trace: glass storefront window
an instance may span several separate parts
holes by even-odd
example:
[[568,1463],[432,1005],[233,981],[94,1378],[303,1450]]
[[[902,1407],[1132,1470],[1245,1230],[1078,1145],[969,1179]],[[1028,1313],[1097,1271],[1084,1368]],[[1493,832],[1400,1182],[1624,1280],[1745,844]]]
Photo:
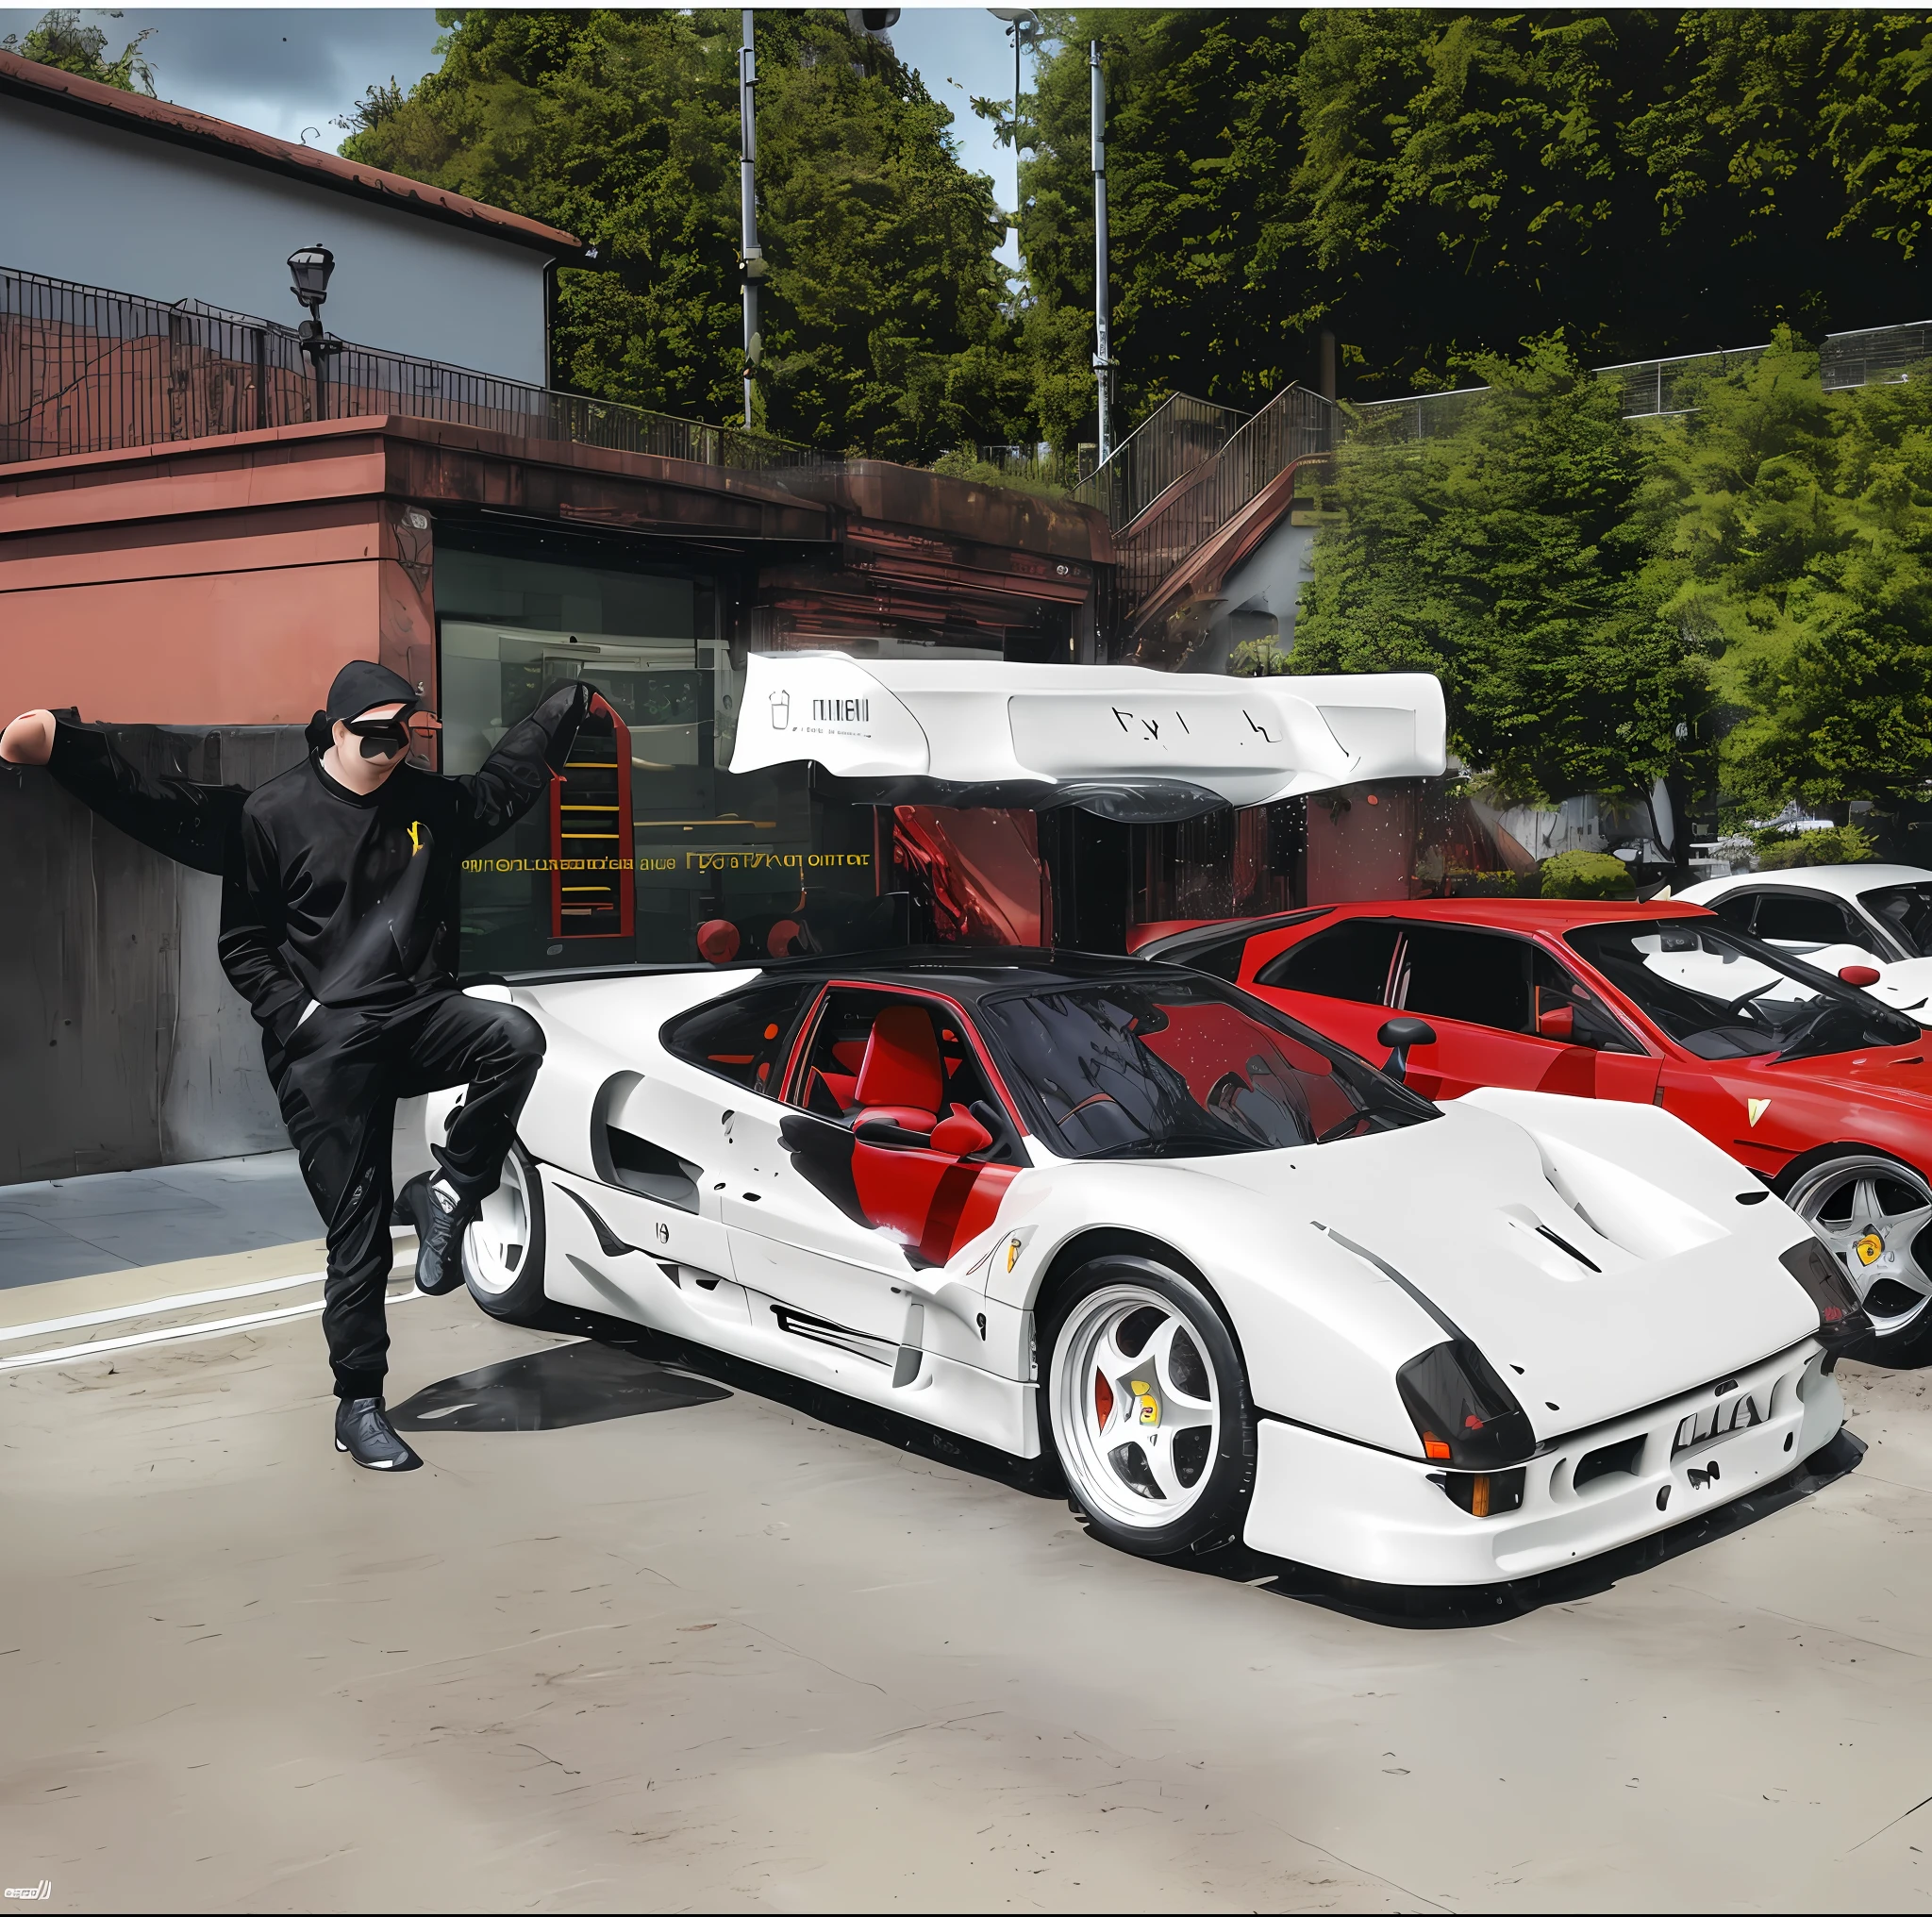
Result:
[[463,876],[461,966],[466,974],[773,955],[891,942],[904,916],[897,900],[879,897],[878,825],[872,809],[817,796],[803,765],[735,776],[726,771],[744,675],[722,632],[718,581],[696,572],[629,570],[439,544],[436,574],[445,772],[474,772],[500,738],[560,679],[591,679],[609,706],[586,729],[552,798],[472,862]]

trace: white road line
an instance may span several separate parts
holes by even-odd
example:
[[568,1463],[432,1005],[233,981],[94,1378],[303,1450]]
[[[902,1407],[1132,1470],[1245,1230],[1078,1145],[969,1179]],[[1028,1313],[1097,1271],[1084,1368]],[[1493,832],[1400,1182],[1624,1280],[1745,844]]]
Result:
[[[0,1329],[0,1342],[15,1342],[89,1325],[127,1321],[213,1303],[220,1303],[324,1281],[325,1273],[314,1273],[173,1296],[96,1311]],[[392,1227],[392,1236],[412,1236],[410,1231]],[[413,1268],[412,1258],[397,1261]]]
[[[92,1342],[0,1359],[0,1372],[50,1365],[156,1343],[209,1336],[320,1312],[324,1306],[320,1300],[269,1311],[157,1330],[116,1339]],[[391,1306],[425,1295],[411,1289],[387,1297]]]

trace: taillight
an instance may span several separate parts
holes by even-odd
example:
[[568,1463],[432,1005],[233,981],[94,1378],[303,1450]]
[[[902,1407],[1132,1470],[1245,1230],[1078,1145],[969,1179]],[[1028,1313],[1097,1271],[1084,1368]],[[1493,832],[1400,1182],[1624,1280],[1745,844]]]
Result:
[[1534,1453],[1538,1443],[1526,1414],[1477,1348],[1463,1339],[1438,1343],[1403,1365],[1395,1375],[1398,1391],[1415,1426],[1426,1458],[1468,1471],[1484,1472],[1519,1461]]
[[1870,1321],[1849,1275],[1834,1256],[1814,1237],[1809,1237],[1781,1255],[1780,1261],[1809,1297],[1819,1314],[1821,1342],[1836,1345],[1869,1331]]

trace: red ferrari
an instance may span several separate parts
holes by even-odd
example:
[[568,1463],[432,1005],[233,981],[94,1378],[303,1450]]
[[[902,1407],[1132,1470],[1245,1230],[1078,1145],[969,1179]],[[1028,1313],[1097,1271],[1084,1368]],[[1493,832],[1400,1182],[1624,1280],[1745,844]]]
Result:
[[1867,1355],[1907,1365],[1932,1357],[1932,1033],[1857,989],[1690,906],[1464,899],[1317,907],[1262,919],[1193,926],[1141,944],[1138,956],[1190,965],[1235,982],[1363,1055],[1380,1056],[1424,1095],[1445,1100],[1483,1085],[1656,1103],[1676,1113],[1757,1175],[1823,1235],[1857,1283],[1874,1323]]

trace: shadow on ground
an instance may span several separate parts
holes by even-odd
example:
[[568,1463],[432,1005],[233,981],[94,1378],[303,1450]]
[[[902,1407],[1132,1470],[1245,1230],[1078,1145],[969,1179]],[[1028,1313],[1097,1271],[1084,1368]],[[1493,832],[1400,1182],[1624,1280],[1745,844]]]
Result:
[[400,1430],[520,1431],[556,1429],[691,1407],[728,1398],[732,1392],[703,1378],[683,1375],[614,1344],[591,1341],[549,1348],[453,1376],[423,1389],[390,1411],[391,1422]]
[[[552,1305],[534,1327],[583,1340],[425,1387],[392,1414],[400,1429],[532,1430],[699,1405],[730,1395],[727,1387],[782,1404],[828,1425],[936,1460],[1035,1497],[1066,1499],[1066,1486],[1052,1460],[1023,1459],[721,1352],[681,1342],[628,1322]],[[1506,1623],[1549,1606],[1570,1604],[1612,1589],[1621,1581],[1740,1531],[1823,1489],[1856,1469],[1867,1447],[1844,1431],[1783,1476],[1699,1518],[1569,1568],[1496,1585],[1444,1589],[1371,1584],[1224,1544],[1180,1562],[1186,1568],[1383,1625],[1410,1629],[1461,1629]]]

